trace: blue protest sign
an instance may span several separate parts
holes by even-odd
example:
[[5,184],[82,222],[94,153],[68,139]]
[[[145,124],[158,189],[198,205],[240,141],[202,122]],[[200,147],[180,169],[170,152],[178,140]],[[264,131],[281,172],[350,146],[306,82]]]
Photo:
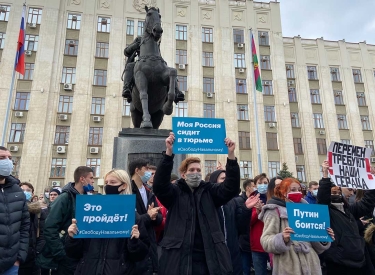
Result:
[[135,195],[101,195],[103,196],[96,195],[92,196],[84,195],[78,195],[76,198],[76,214],[77,226],[79,231],[75,238],[125,238],[130,237],[132,228],[135,223]]
[[225,120],[223,119],[206,118],[186,117],[172,117],[172,128],[175,135],[175,141],[173,147],[173,154],[228,154],[228,149],[224,142],[225,137],[226,139]]
[[308,241],[333,242],[332,238],[328,234],[327,230],[330,226],[330,220],[329,213],[327,205],[312,204],[296,203],[286,203],[287,209],[288,218],[289,226],[294,230],[295,234],[291,234],[291,240],[302,241]]

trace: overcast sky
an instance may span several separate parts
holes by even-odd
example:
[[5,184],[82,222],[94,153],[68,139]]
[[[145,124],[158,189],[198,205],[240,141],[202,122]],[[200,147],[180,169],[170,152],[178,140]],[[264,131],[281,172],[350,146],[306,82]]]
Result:
[[368,44],[375,44],[375,0],[283,0],[277,0],[280,2],[283,36],[291,37],[299,35],[303,38],[317,38],[324,37],[325,40],[340,40],[344,39],[348,42],[363,42],[365,39]]

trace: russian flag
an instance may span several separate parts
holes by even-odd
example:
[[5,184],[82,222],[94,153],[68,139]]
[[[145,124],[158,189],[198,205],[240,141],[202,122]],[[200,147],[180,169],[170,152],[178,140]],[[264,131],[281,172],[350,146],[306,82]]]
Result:
[[24,4],[23,8],[20,29],[17,46],[17,52],[15,62],[15,71],[19,72],[20,74],[24,75],[25,71],[25,54],[24,50],[25,38],[25,11],[26,7]]

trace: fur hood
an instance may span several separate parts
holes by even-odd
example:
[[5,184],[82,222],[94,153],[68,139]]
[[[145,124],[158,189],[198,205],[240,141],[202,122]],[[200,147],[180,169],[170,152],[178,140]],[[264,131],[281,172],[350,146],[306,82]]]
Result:
[[375,224],[371,223],[366,229],[364,234],[364,238],[366,242],[370,244],[374,244],[372,240],[373,240],[373,236],[375,231]]
[[30,202],[32,203],[28,203],[28,210],[30,214],[37,214],[41,213],[41,208],[42,210],[40,203],[38,202]]

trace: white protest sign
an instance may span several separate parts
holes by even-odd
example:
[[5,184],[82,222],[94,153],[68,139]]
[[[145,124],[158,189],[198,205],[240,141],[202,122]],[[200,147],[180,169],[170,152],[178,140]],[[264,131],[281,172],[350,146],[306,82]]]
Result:
[[370,160],[372,149],[363,147],[345,144],[337,142],[332,142],[329,147],[328,153],[329,171],[331,178],[336,185],[340,187],[363,189],[366,190],[371,189],[375,189],[375,176],[371,174],[371,165]]

